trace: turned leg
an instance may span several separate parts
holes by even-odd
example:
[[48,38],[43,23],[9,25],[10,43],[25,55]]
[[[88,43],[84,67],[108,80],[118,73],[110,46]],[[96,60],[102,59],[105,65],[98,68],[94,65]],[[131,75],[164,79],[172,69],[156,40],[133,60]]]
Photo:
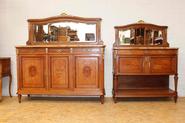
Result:
[[2,78],[0,74],[0,102],[2,99]]
[[115,97],[114,89],[112,89],[113,100]]
[[175,94],[176,94],[174,98],[175,104],[177,101],[178,95],[177,91],[178,79],[178,74],[175,74],[174,79],[175,90]]
[[12,75],[10,73],[9,78],[9,93],[10,97],[12,97],[11,93],[11,89],[12,79]]
[[116,95],[118,82],[118,76],[114,75],[113,78],[113,97],[114,103],[117,103],[117,99]]
[[22,95],[20,94],[18,94],[18,99],[19,103],[21,103],[21,99]]
[[0,102],[2,99],[2,65],[0,61]]
[[27,95],[28,99],[30,99],[30,94]]
[[176,96],[178,95],[174,96],[174,101],[176,104],[177,100],[178,96]]
[[104,95],[101,95],[100,98],[101,104],[104,104]]
[[116,102],[117,104],[117,97],[115,97],[113,99],[115,104]]
[[113,99],[114,103],[117,103],[117,99],[115,95],[114,88],[112,91]]

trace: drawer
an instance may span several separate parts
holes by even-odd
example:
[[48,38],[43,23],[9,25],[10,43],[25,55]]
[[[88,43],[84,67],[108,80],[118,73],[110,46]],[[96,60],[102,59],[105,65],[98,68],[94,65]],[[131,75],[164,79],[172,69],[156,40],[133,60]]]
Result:
[[129,57],[118,57],[118,73],[143,73],[143,63],[144,59],[143,57],[131,56]]
[[177,71],[177,61],[176,57],[150,57],[150,72],[153,73],[161,73],[165,74],[163,73],[170,74],[175,74]]
[[175,55],[179,52],[178,51],[177,49],[164,49],[166,50],[162,49],[163,50],[159,49],[131,49],[133,50],[129,49],[126,49],[122,50],[118,50],[117,53],[119,55]]
[[10,73],[10,59],[2,59],[1,58],[0,63],[2,66],[2,74],[5,74]]
[[46,49],[44,48],[20,48],[22,49],[17,49],[17,54],[45,54],[46,53]]
[[145,54],[145,50],[134,50],[136,49],[132,50],[128,50],[126,49],[124,50],[119,50],[116,52],[120,55],[144,55]]
[[73,48],[73,53],[103,53],[104,49],[103,51],[103,48]]
[[49,48],[48,51],[49,54],[64,54],[62,53],[66,54],[64,53],[70,53],[70,48]]
[[177,55],[177,51],[179,50],[172,50],[168,49],[170,50],[146,50],[145,53],[147,55]]

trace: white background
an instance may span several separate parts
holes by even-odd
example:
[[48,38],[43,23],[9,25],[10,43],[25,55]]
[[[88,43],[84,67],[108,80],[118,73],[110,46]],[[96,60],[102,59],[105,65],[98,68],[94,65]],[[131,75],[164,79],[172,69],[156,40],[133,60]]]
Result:
[[[13,84],[12,90],[15,97],[17,88],[16,61],[16,53],[15,46],[25,44],[28,39],[28,30],[27,19],[36,18],[41,18],[59,15],[63,12],[65,12],[72,15],[86,17],[98,17],[102,18],[102,39],[106,45],[105,56],[105,82],[106,96],[111,96],[112,86],[112,45],[114,41],[115,32],[114,31],[114,26],[119,25],[123,25],[136,22],[141,19],[147,22],[162,25],[168,25],[168,41],[171,47],[176,47],[180,48],[179,53],[179,63],[178,61],[179,69],[179,83],[178,88],[179,96],[185,96],[185,35],[185,0],[0,0],[0,56],[6,56],[11,57],[12,62]],[[3,94],[4,96],[8,95],[8,78],[3,78]],[[173,87],[173,77],[170,78],[171,87]]]

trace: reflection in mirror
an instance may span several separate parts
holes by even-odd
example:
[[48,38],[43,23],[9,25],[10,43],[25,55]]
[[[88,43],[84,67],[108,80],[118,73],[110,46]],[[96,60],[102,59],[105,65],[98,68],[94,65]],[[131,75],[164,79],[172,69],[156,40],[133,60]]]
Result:
[[[134,28],[136,29],[120,30],[119,33],[119,41],[121,45],[141,45],[145,44],[154,45],[162,45],[163,41],[163,34],[161,30],[143,29],[145,28]],[[145,41],[147,42],[144,42]]]
[[154,31],[153,40],[154,38],[154,43],[152,44],[157,45],[161,45],[163,42],[162,31]]
[[162,31],[160,30],[146,30],[146,40],[149,45],[161,45],[163,42]]
[[153,45],[153,36],[154,34],[152,30],[148,29],[147,31],[146,29],[146,42],[151,45]]
[[119,31],[119,38],[120,44],[124,45],[128,45],[133,44],[133,45],[138,44],[144,44],[144,29],[142,28],[139,28],[135,29],[123,30]]
[[75,41],[81,42],[88,41],[96,41],[96,24],[77,23],[74,22],[60,22],[56,23],[51,23],[43,25],[35,25],[34,36],[34,40],[38,42],[41,41],[47,41],[45,42],[54,41],[62,41],[60,42]]
[[135,31],[135,44],[142,44],[143,46],[144,42],[144,28],[136,28]]
[[119,38],[120,44],[129,45],[131,42],[131,30],[122,30],[120,31],[119,32]]

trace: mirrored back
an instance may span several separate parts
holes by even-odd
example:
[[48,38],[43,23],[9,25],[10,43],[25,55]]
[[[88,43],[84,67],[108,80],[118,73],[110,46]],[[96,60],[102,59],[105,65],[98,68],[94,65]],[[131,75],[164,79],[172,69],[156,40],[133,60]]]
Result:
[[29,39],[27,43],[28,44],[60,44],[64,43],[85,44],[102,44],[100,33],[101,29],[100,30],[101,22],[101,18],[86,18],[74,16],[66,15],[60,15],[62,16],[58,16],[41,19],[30,19],[28,20],[29,26]]
[[[130,29],[124,30],[119,30],[119,39],[120,45],[145,45],[143,44],[152,45],[162,45],[163,41],[163,37],[162,30],[155,30],[149,29],[145,30],[144,28],[139,28],[135,29],[134,28]],[[144,41],[146,40],[146,42]],[[145,37],[145,40],[144,39]]]
[[141,22],[143,23],[136,23],[123,26],[117,26],[115,27],[116,35],[116,40],[115,45],[126,46],[169,46],[169,45],[167,41],[167,26],[161,26],[147,23]]
[[35,26],[34,31],[34,40],[37,42],[43,41],[50,42],[54,41],[63,42],[76,41],[80,42],[84,42],[88,41],[95,42],[96,40],[96,24],[77,23],[75,22],[57,22],[55,23],[50,23],[42,25],[37,25],[39,24],[33,25]]

